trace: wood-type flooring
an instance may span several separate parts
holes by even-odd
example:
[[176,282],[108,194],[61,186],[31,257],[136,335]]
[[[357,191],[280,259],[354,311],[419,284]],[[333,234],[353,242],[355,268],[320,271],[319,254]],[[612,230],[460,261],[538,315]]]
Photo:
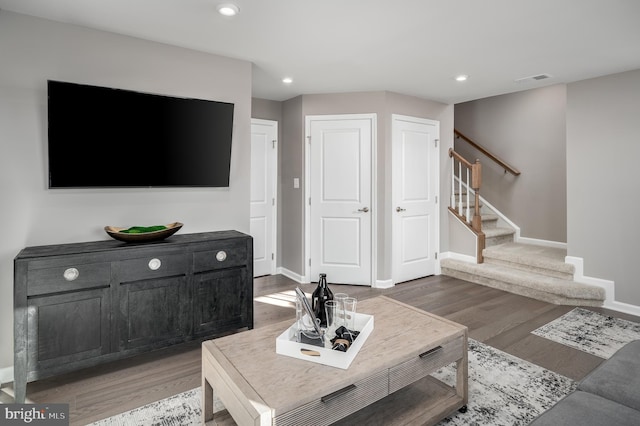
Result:
[[[384,295],[467,326],[469,330],[469,337],[576,380],[580,379],[602,362],[600,358],[531,334],[532,330],[563,315],[575,307],[554,305],[446,276],[432,276],[399,284],[389,289],[375,289],[365,286],[328,284],[334,292],[344,292],[361,300],[379,295]],[[84,425],[146,404],[200,386],[200,343],[190,343],[31,383],[27,387],[27,399],[37,403],[68,403],[70,407],[70,425]],[[295,311],[290,302],[296,285],[309,294],[315,289],[315,284],[299,284],[281,275],[273,275],[254,279],[254,327],[258,328],[276,322],[295,319]],[[600,308],[587,308],[616,317],[639,322],[639,317]]]

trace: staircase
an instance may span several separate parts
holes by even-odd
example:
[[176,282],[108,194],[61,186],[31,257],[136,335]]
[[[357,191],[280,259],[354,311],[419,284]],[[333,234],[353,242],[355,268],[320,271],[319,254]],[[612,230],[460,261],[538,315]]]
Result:
[[[454,259],[442,259],[440,263],[442,274],[528,297],[555,304],[582,306],[601,306],[605,299],[605,290],[600,287],[574,282],[574,266],[565,262],[566,250],[557,248],[514,242],[515,230],[509,226],[510,221],[501,219],[499,212],[488,204],[484,206],[479,193],[482,181],[482,166],[477,159],[473,164],[451,148],[448,153],[452,160],[451,169],[451,199],[449,211],[453,213],[449,220],[459,220],[471,229],[475,235],[477,247],[483,251],[474,254],[478,262],[470,262]],[[519,171],[455,129],[455,134],[498,164],[514,176],[520,175]]]
[[[604,288],[578,283],[573,280],[574,266],[564,262],[567,250],[513,242],[513,231],[511,235],[511,242],[505,242],[504,229],[496,228],[499,235],[495,238],[501,243],[488,245],[483,251],[484,263],[479,264],[452,259],[442,259],[441,264],[442,274],[554,304],[581,306],[601,306],[605,298]],[[487,238],[490,233],[487,228]]]

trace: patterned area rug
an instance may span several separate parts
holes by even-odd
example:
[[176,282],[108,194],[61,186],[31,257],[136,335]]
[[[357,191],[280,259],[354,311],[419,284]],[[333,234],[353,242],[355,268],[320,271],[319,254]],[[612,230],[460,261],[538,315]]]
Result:
[[[510,426],[526,425],[574,389],[576,384],[573,380],[471,339],[469,339],[469,400],[467,413],[458,413],[442,421],[438,425],[477,425]],[[452,365],[436,372],[433,376],[452,386],[455,382],[455,369]]]
[[200,388],[196,388],[147,405],[94,423],[90,426],[176,426],[197,425],[201,424],[201,393]]
[[[469,402],[467,412],[454,415],[442,421],[439,425],[461,425],[524,426],[572,390],[576,386],[572,380],[476,341],[469,339]],[[200,389],[197,388],[164,400],[94,423],[93,426],[200,425]],[[455,369],[453,364],[438,371],[434,376],[451,386],[455,383]]]
[[640,339],[640,323],[633,322],[608,316],[582,308],[576,308],[561,317],[533,331],[535,335],[557,342],[602,358],[607,359],[625,344],[633,340]]

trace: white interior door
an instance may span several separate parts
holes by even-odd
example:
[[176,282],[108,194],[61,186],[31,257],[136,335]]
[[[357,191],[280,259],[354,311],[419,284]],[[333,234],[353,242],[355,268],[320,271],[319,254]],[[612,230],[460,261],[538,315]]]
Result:
[[310,221],[309,226],[310,280],[315,281],[320,273],[326,273],[329,283],[341,283],[363,285],[371,285],[372,275],[372,151],[374,136],[375,116],[357,118],[345,116],[310,117],[307,122],[309,156],[308,161]]
[[251,132],[251,164],[250,233],[253,238],[254,268],[254,277],[273,274],[276,272],[276,238],[277,232],[276,223],[277,201],[276,203],[277,184],[277,122],[268,120],[252,119]]
[[393,203],[392,236],[392,263],[394,284],[434,274],[436,265],[436,255],[438,244],[438,228],[439,224],[437,200],[439,184],[439,151],[438,147],[439,131],[439,122],[435,121],[397,115],[392,115],[392,199]]

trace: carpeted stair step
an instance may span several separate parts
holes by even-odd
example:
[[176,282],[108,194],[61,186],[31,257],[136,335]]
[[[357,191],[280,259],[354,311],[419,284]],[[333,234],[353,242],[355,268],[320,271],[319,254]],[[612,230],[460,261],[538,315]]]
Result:
[[576,282],[512,268],[503,265],[487,263],[478,264],[451,259],[442,259],[441,264],[442,274],[520,295],[556,304],[579,306],[601,306],[605,298],[605,292],[602,288]]
[[482,228],[485,235],[485,247],[489,247],[502,244],[504,243],[513,242],[515,231],[511,228],[499,227]]
[[488,229],[493,229],[497,227],[498,217],[497,215],[491,214],[481,214],[482,228],[484,232]]
[[483,251],[483,255],[485,263],[497,264],[514,268],[521,270],[563,279],[572,281],[575,270],[574,266],[565,262],[566,253],[566,249],[511,242],[488,247]]

